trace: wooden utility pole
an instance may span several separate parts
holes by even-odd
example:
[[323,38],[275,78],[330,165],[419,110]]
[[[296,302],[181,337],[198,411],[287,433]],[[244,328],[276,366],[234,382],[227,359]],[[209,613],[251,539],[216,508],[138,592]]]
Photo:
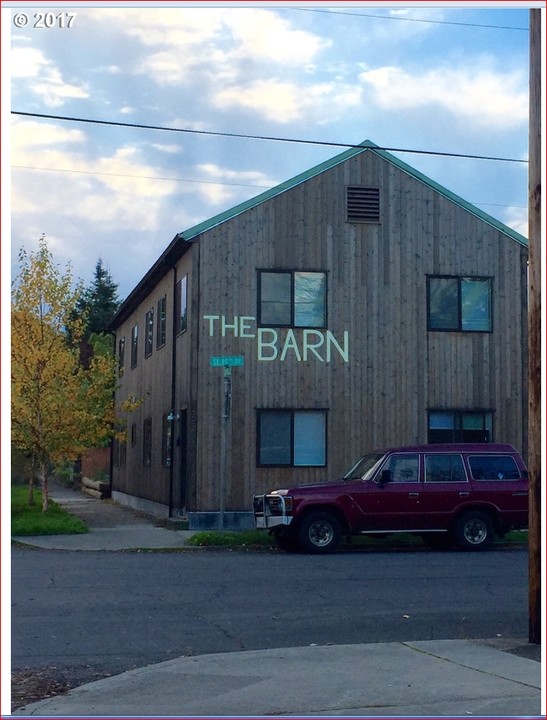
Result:
[[541,15],[541,9],[530,9],[530,109],[529,132],[529,281],[528,304],[528,405],[529,442],[528,447],[529,490],[529,643],[541,644],[541,246],[540,242],[541,224]]

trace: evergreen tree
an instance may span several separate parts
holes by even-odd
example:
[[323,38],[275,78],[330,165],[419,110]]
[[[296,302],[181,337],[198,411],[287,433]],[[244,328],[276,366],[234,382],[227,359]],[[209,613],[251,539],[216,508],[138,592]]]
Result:
[[104,266],[103,261],[100,257],[96,264],[93,281],[85,291],[77,306],[77,311],[87,317],[85,332],[86,339],[95,334],[107,333],[110,324],[121,303],[118,296],[118,286],[113,280],[109,271]]

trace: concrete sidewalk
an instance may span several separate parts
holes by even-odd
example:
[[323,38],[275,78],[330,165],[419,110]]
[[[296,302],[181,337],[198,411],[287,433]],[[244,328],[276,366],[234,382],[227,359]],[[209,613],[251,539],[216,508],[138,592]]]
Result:
[[316,646],[184,657],[131,671],[79,687],[64,695],[32,704],[13,713],[18,716],[75,717],[84,716],[244,716],[463,716],[541,716],[540,663],[504,652],[481,641],[445,640],[435,641],[334,646]]
[[[526,639],[498,639],[491,640],[445,640],[300,647],[184,657],[130,671],[75,688],[66,694],[31,704],[14,712],[14,716],[76,717],[81,716],[153,716],[168,715],[178,717],[213,716],[356,716],[360,717],[431,716],[513,716],[544,717],[545,707],[541,689],[540,647],[528,644]],[[91,530],[85,535],[25,537],[16,540],[36,547],[63,550],[111,551],[137,549],[183,548],[192,532],[159,527],[154,519],[108,501],[96,499],[74,490],[54,486],[50,496],[69,511],[83,518]]]

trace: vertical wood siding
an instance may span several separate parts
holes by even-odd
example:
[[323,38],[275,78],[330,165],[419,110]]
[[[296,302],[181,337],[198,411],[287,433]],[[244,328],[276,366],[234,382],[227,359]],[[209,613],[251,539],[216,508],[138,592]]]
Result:
[[[224,473],[226,510],[250,510],[253,493],[296,482],[313,482],[340,476],[361,453],[379,447],[427,441],[427,409],[491,409],[494,413],[494,439],[525,451],[526,423],[526,248],[379,156],[367,151],[203,233],[177,266],[177,273],[189,275],[189,330],[177,339],[177,407],[188,409],[187,510],[216,511],[222,506],[220,475]],[[236,316],[257,317],[257,270],[324,271],[327,275],[328,329],[340,343],[346,331],[349,338],[349,363],[334,350],[329,364],[311,355],[305,362],[289,352],[284,360],[260,361],[257,356],[257,338],[239,337],[229,327],[222,335],[220,320],[215,320],[213,337],[204,316],[223,316],[230,325]],[[262,408],[327,409],[328,463],[326,468],[258,468],[256,461],[256,415]],[[152,469],[143,469],[141,456],[130,460],[130,446],[125,474],[120,472],[116,483],[125,491],[165,503],[170,474],[159,465],[161,414],[170,411],[170,323],[165,350],[145,360],[141,343],[138,369],[126,369],[122,385],[145,398],[136,416],[138,425],[147,414],[153,418],[154,456]],[[427,274],[493,277],[493,333],[427,332]],[[346,223],[346,189],[349,184],[380,188],[380,223]],[[231,415],[228,423],[222,418],[223,368],[210,367],[210,356],[244,355],[244,367],[233,367]],[[145,313],[166,292],[168,299],[168,318],[172,308],[171,271],[134,315],[143,326]],[[117,332],[125,336],[127,356],[133,316]],[[277,328],[279,353],[288,330]],[[256,321],[248,320],[249,333],[257,334]],[[303,330],[294,329],[299,344]]]

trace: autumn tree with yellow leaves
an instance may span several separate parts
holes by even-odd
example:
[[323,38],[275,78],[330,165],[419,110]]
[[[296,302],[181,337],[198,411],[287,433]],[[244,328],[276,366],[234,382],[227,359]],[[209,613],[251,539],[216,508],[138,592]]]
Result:
[[[55,264],[43,236],[37,251],[29,254],[22,250],[19,257],[20,271],[12,286],[11,380],[11,410],[12,445],[24,453],[33,468],[29,484],[29,502],[32,502],[34,475],[41,483],[44,513],[48,508],[48,480],[54,467],[62,462],[73,461],[88,448],[103,444],[115,433],[115,413],[113,399],[117,373],[113,353],[98,349],[85,367],[80,361],[80,346],[85,327],[85,317],[74,312],[83,291],[82,283],[74,283],[70,266],[63,271]],[[131,410],[132,401],[128,400],[123,410]]]

